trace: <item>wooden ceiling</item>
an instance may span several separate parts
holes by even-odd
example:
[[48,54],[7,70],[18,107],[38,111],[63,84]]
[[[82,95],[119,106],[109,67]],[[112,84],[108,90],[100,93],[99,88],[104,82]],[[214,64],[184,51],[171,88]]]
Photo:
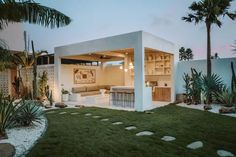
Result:
[[[123,49],[117,50],[107,51],[91,53],[86,54],[82,55],[70,56],[62,57],[65,59],[73,59],[77,60],[92,61],[104,62],[113,61],[119,61],[124,60],[126,54],[127,55],[133,55],[134,53],[134,49],[132,48],[126,48],[128,49]],[[164,52],[148,48],[145,48],[145,53],[166,53]]]

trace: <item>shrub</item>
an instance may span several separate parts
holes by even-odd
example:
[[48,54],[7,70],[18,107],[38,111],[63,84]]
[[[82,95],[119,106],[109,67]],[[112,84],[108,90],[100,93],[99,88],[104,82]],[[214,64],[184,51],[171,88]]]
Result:
[[0,93],[0,137],[3,136],[3,137],[7,134],[5,133],[6,129],[16,126],[16,122],[15,119],[16,115],[20,112],[23,107],[22,105],[21,107],[19,103],[15,104],[13,103],[14,101],[14,99],[9,97],[5,98],[4,99],[3,94]]
[[41,107],[40,106],[39,102],[35,101],[28,100],[28,101],[23,100],[21,103],[23,107],[24,106],[20,112],[19,111],[16,117],[16,122],[21,126],[27,126],[31,125],[36,122],[40,123],[41,117],[42,119],[43,112]]

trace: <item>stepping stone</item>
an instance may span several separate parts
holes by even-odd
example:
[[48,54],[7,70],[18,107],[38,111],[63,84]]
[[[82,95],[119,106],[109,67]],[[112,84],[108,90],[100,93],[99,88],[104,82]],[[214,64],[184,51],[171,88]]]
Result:
[[93,116],[93,118],[97,118],[95,119],[102,117],[100,116]]
[[111,124],[115,125],[120,125],[124,123],[122,122],[115,122]]
[[49,111],[51,112],[46,112],[46,114],[52,114],[56,112],[54,111]]
[[106,122],[104,121],[109,121],[109,119],[101,119],[101,121]]
[[1,144],[0,145],[0,156],[3,157],[11,157],[15,155],[15,147],[12,145],[8,143],[3,143]]
[[58,114],[62,114],[60,115],[65,114],[68,112],[61,112]]
[[143,131],[138,133],[137,132],[136,136],[150,136],[154,134],[153,132],[147,131]]
[[195,150],[196,149],[203,147],[203,143],[201,141],[197,141],[192,143],[188,145],[187,144],[187,148]]
[[80,113],[71,113],[71,115],[78,115]]
[[138,129],[134,126],[130,126],[125,128],[127,130],[131,130]]
[[221,157],[235,157],[235,155],[228,151],[224,150],[217,150],[217,154]]
[[87,113],[87,114],[84,115],[86,116],[91,116],[92,114],[91,113]]
[[164,136],[160,139],[167,142],[176,140],[176,138],[171,136]]

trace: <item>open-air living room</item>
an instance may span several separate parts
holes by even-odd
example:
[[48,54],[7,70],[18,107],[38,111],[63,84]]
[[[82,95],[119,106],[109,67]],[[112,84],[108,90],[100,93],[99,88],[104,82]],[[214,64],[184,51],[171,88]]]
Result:
[[[134,79],[135,75],[134,56],[134,49],[130,48],[128,49],[114,50],[106,52],[101,52],[85,54],[83,55],[62,57],[63,60],[71,60],[70,64],[61,64],[61,87],[63,92],[68,91],[69,94],[66,93],[62,95],[62,100],[69,105],[78,105],[104,107],[108,108],[130,110],[135,110],[135,92]],[[148,109],[154,108],[169,104],[171,101],[172,75],[171,71],[173,63],[172,64],[173,59],[171,54],[151,49],[145,48],[145,87],[149,89],[151,94],[148,97],[151,103]]]

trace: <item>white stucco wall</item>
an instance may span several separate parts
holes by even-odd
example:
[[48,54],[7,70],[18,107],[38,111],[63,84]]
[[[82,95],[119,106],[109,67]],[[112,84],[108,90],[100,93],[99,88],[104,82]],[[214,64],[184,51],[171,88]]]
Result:
[[24,38],[23,31],[24,33],[23,24],[19,23],[13,23],[15,24],[9,23],[7,27],[5,29],[1,30],[0,31],[0,39],[4,41],[8,46],[10,50],[13,50],[20,51],[24,50]]
[[[188,73],[191,74],[191,68],[195,68],[198,71],[202,71],[203,74],[206,74],[206,70],[207,64],[206,60],[194,60],[192,61],[183,61],[178,63],[176,69],[177,67],[176,74],[176,80],[175,85],[176,89],[176,93],[184,93],[184,89],[183,87],[184,83],[183,78],[184,73]],[[232,72],[231,71],[231,62],[233,62],[236,71],[236,58],[226,58],[222,59],[213,59],[212,62],[212,73],[215,73],[221,76],[222,79],[227,86],[230,87],[231,83]]]

